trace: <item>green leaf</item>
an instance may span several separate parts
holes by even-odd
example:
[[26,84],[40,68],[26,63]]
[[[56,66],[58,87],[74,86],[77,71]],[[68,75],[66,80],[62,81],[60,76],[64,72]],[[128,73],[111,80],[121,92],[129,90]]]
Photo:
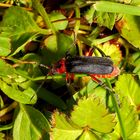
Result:
[[139,6],[135,6],[131,5],[118,3],[115,1],[116,2],[106,1],[96,1],[94,5],[95,10],[103,12],[118,13],[126,14],[135,15],[139,16],[140,14],[140,8]]
[[26,87],[31,87],[36,91],[38,91],[37,94],[38,97],[50,104],[54,106],[63,110],[66,110],[67,107],[64,101],[58,96],[52,92],[51,92],[48,90],[42,87],[38,90],[38,85],[35,83],[31,81],[27,81],[29,82],[25,82],[20,85],[25,88]]
[[98,85],[97,83],[92,80],[90,80],[86,86],[79,91],[74,94],[73,97],[75,100],[76,100],[84,96],[85,96],[89,95],[93,93],[93,89],[94,91],[95,89]]
[[122,74],[124,75],[120,75],[117,82],[116,81],[116,85],[115,90],[118,95],[119,93],[120,99],[121,101],[123,97],[128,97],[130,100],[132,104],[139,105],[140,103],[140,97],[139,99],[140,93],[140,88],[139,84],[135,81],[134,77],[130,74]]
[[90,6],[90,9],[87,10],[84,16],[85,16],[86,20],[91,24],[93,22],[93,18],[94,16],[95,10],[93,6]]
[[13,37],[12,43],[12,47],[13,53],[10,55],[12,56],[19,52],[20,51],[24,51],[24,49],[25,45],[26,45],[32,41],[33,39],[34,41],[38,33],[34,34],[36,33],[32,33],[26,32],[28,33],[24,33],[16,39],[15,38],[17,37]]
[[1,95],[0,96],[0,111],[3,107],[4,109],[4,102]]
[[131,57],[129,59],[130,63],[135,66],[139,65],[140,63],[140,51],[136,51],[138,52],[133,53]]
[[[9,33],[9,35],[14,36],[14,35],[19,36],[23,34],[23,33],[30,32],[34,32],[34,33],[39,31],[40,29],[35,22],[33,18],[33,16],[31,16],[31,14],[22,8],[13,6],[9,8],[6,11],[5,16],[4,14],[3,19],[1,23],[1,29],[4,33],[5,32]],[[12,15],[14,16],[11,16]]]
[[11,129],[13,127],[13,123],[9,123],[11,124],[4,125],[0,125],[0,131],[7,130]]
[[[19,51],[23,49],[24,45],[33,39],[39,33],[41,33],[42,29],[40,29],[34,20],[32,15],[28,12],[22,8],[18,7],[15,7],[13,6],[9,8],[6,11],[5,15],[3,16],[3,20],[2,20],[0,29],[2,33],[1,36],[10,37],[12,45],[12,51],[17,51],[16,54]],[[21,46],[23,47],[20,47]],[[16,50],[17,49],[19,50]]]
[[[120,112],[120,113],[123,124],[124,129],[126,137],[129,139],[129,137],[131,137],[134,133],[135,132],[137,131],[138,123],[138,115],[137,115],[135,106],[131,105],[130,100],[126,97],[124,98],[123,99],[121,103]],[[111,134],[112,138],[115,137],[119,139],[121,136],[120,127],[119,122],[116,126],[115,131]]]
[[5,60],[0,59],[0,76],[2,77],[6,77],[10,76],[8,77],[14,76],[15,72],[15,69],[9,64],[4,61]]
[[102,12],[97,11],[99,12],[96,12],[95,20],[96,18],[97,20],[97,24],[98,22],[99,26],[104,26],[112,30],[114,26],[115,22],[116,14],[112,13]]
[[[105,104],[102,103],[97,97],[95,98],[91,96],[88,99],[84,98],[80,100],[79,99],[78,105],[74,107],[74,110],[71,114],[71,119],[73,122],[81,127],[85,127],[88,126],[89,128],[99,132],[106,133],[108,133],[112,131],[114,126],[115,126],[116,122],[114,121],[115,117],[112,113],[111,115],[106,108]],[[84,113],[85,111],[86,109],[86,113]]]
[[61,58],[65,57],[67,51],[70,51],[70,47],[72,49],[74,49],[74,46],[72,38],[69,37],[69,36],[62,33],[58,33],[55,35],[49,36],[45,41],[46,51],[42,50],[42,54],[43,52],[46,57],[47,55],[47,58],[46,58],[48,62],[53,63],[56,61],[60,60]]
[[134,132],[129,138],[129,140],[139,140],[140,136],[140,121],[138,121],[138,126],[137,131]]
[[140,52],[139,51],[134,53],[133,53],[129,60],[131,64],[135,66],[135,70],[134,68],[133,73],[137,74],[139,77],[140,80]]
[[5,140],[5,134],[1,132],[0,133],[0,140]]
[[56,111],[53,115],[53,121],[52,119],[53,127],[54,127],[52,133],[52,138],[55,140],[76,140],[81,133],[82,135],[82,132],[83,130],[75,125],[75,124],[72,123],[71,120],[70,120],[63,114],[62,113],[60,114],[57,112]]
[[135,5],[140,5],[140,1],[138,0],[134,0],[130,2],[132,3],[130,4]]
[[138,16],[124,15],[121,20],[120,20],[115,24],[118,31],[122,37],[123,37],[131,44],[135,47],[140,49],[140,39],[139,41],[140,36],[140,32],[139,30],[140,26],[139,22],[140,24],[140,17]]
[[13,131],[13,134],[14,140],[26,140],[24,139],[31,140],[37,140],[41,139],[45,140],[49,140],[49,136],[48,132],[50,131],[50,127],[48,122],[46,118],[44,117],[42,113],[30,106],[24,105],[20,105],[20,109],[18,114],[15,120]]
[[138,123],[138,116],[136,112],[136,108],[134,106],[130,105],[130,104],[129,100],[128,100],[124,98],[122,101],[121,107],[120,110],[121,115],[123,122],[127,137],[128,137],[134,133],[137,129]]
[[86,130],[88,131],[84,131],[84,132],[78,140],[101,140],[101,138],[100,138],[95,134],[90,131]]
[[[38,57],[40,56],[34,53],[28,53],[22,57],[19,61],[19,65],[16,69],[16,72],[18,72],[18,75],[26,75],[33,78],[34,77],[40,76],[42,73],[40,69],[39,65],[41,61],[41,57]],[[28,63],[23,63],[26,62]]]
[[[62,14],[58,12],[52,12],[49,16],[51,23],[52,21],[53,23],[53,27],[54,25],[55,29],[59,30],[63,30],[66,29],[66,28],[68,24],[68,20],[66,20],[66,17]],[[60,20],[60,21],[59,22],[59,20]],[[57,22],[55,22],[55,21],[56,21]],[[53,21],[54,21],[54,22],[53,22]]]
[[0,89],[10,98],[21,103],[28,104],[35,104],[37,100],[37,97],[35,92],[32,88],[28,87],[27,89],[21,89],[21,87],[13,84],[9,84],[5,82],[2,80],[0,80]]
[[[138,64],[134,70],[133,73],[137,74],[139,77],[140,80],[140,64]],[[139,61],[140,61],[140,60],[139,59]]]
[[11,45],[10,41],[12,41],[8,38],[4,37],[0,37],[0,56],[7,56],[11,51]]
[[73,97],[76,101],[77,100],[81,98],[82,97],[86,96],[86,97],[91,95],[95,95],[95,96],[100,98],[102,101],[103,102],[105,103],[106,101],[106,90],[100,86],[98,86],[98,85],[95,81],[91,80],[90,80],[86,86],[83,87],[85,88],[83,88],[79,91],[74,94]]

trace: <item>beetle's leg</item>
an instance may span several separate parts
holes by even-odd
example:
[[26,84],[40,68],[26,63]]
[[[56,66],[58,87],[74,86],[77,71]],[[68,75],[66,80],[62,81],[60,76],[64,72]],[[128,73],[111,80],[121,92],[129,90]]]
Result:
[[99,85],[103,87],[107,90],[111,92],[115,92],[107,86],[107,85],[97,78],[95,78],[97,77],[92,74],[90,74],[90,76],[92,79],[94,81],[99,84]]
[[102,56],[103,57],[107,57],[105,53],[99,48],[95,46],[92,48],[91,47],[87,55],[86,53],[86,56],[92,56],[92,55],[94,51],[94,49],[97,49],[100,53]]
[[90,73],[90,77],[93,78],[91,79],[100,85],[103,85],[103,82],[101,81],[92,74],[92,76]]
[[74,80],[74,74],[73,73],[71,74],[67,72],[66,73],[66,82],[69,83],[73,82]]

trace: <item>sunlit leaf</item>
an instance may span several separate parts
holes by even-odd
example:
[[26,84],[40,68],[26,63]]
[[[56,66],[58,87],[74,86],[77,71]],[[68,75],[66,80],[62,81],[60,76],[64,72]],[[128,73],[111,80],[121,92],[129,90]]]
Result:
[[124,126],[126,133],[126,134],[128,137],[134,133],[137,129],[138,121],[138,116],[136,112],[136,108],[134,106],[130,105],[130,104],[129,100],[126,100],[125,97],[122,101],[122,102],[121,106],[120,111]]
[[5,134],[1,132],[0,133],[0,140],[5,140]]
[[71,49],[74,49],[74,46],[72,38],[69,38],[71,37],[62,33],[58,33],[55,35],[49,36],[45,41],[46,51],[42,50],[42,54],[43,52],[46,57],[47,55],[47,62],[54,63],[56,61],[57,61],[66,56],[66,52],[69,51],[71,51]]
[[64,114],[60,114],[57,112],[56,111],[53,115],[53,117],[52,124],[54,128],[53,129],[52,134],[52,138],[55,140],[76,140],[77,137],[81,134],[83,130],[80,128],[74,125]]
[[93,89],[94,91],[95,89],[98,85],[97,83],[91,80],[90,80],[87,85],[73,95],[73,97],[75,100],[81,98],[81,97],[89,95],[93,93]]
[[110,56],[115,65],[119,64],[122,58],[122,54],[119,47],[118,46],[114,44],[109,44],[111,43],[107,42],[102,45],[102,44],[98,45],[98,47],[108,56]]
[[125,39],[135,47],[138,48],[140,48],[140,42],[139,37],[140,39],[140,34],[139,27],[140,29],[139,25],[140,21],[140,17],[139,16],[125,15],[124,15],[121,20],[120,19],[117,23],[116,21],[116,27],[121,36],[125,38]]
[[138,0],[134,0],[129,2],[133,5],[140,5],[140,1]]
[[25,10],[19,7],[15,7],[13,6],[9,8],[6,11],[5,15],[3,16],[3,20],[2,20],[0,29],[2,33],[1,36],[5,36],[10,37],[12,45],[12,51],[16,51],[17,52],[23,49],[24,45],[33,39],[37,34],[41,32],[41,30],[37,25],[33,18],[33,15],[32,17],[30,13]]
[[99,26],[104,26],[112,30],[114,26],[116,17],[116,14],[114,13],[104,12],[96,11],[95,13],[95,7],[93,5],[89,8],[91,9],[88,9],[85,15],[86,19],[90,22],[88,23],[93,23],[91,22],[96,21]]
[[114,26],[115,22],[116,14],[112,13],[102,12],[97,11],[99,12],[96,12],[96,16],[95,17],[97,21],[97,22],[100,26],[104,26],[112,30]]
[[140,136],[140,122],[139,120],[138,125],[137,131],[134,132],[129,138],[129,140],[139,140]]
[[35,92],[32,88],[28,87],[27,89],[19,89],[21,88],[13,84],[11,84],[11,85],[2,80],[0,80],[0,89],[10,98],[21,103],[28,104],[32,104],[36,103],[37,99],[37,97]]
[[132,65],[136,66],[140,64],[140,51],[136,51],[138,52],[133,53],[131,57],[130,56],[129,61]]
[[85,17],[90,24],[93,22],[93,18],[94,16],[95,10],[93,6],[91,6],[90,9],[88,9],[85,13]]
[[[115,126],[116,122],[114,121],[115,117],[112,113],[111,115],[106,108],[105,104],[102,103],[97,97],[95,98],[91,96],[92,97],[86,98],[88,99],[84,98],[80,100],[79,99],[78,106],[77,104],[74,108],[74,110],[71,114],[71,119],[73,122],[81,127],[85,127],[87,126],[92,129],[99,132],[108,133],[112,131],[114,126]],[[85,112],[86,110],[86,114]]]
[[48,132],[50,131],[50,127],[48,122],[46,118],[44,117],[42,113],[30,106],[24,105],[20,105],[20,109],[15,120],[13,131],[13,134],[14,140],[26,140],[24,139],[31,140],[39,140],[37,139],[49,140],[49,136]]
[[[7,32],[7,33],[11,34],[11,36],[17,35],[21,35],[26,32],[35,32],[39,31],[39,28],[33,19],[33,17],[25,10],[19,7],[15,7],[13,6],[6,10],[6,12],[1,23],[1,29],[3,32]],[[10,15],[12,14],[13,16]]]
[[40,69],[39,65],[41,61],[41,59],[37,54],[33,53],[29,53],[25,55],[23,56],[25,57],[22,57],[19,63],[19,65],[16,69],[18,72],[19,70],[19,76],[21,72],[21,77],[22,75],[22,71],[27,73],[26,75],[30,76],[28,77],[33,77],[40,76],[42,73]]
[[4,102],[1,95],[0,96],[0,108],[1,110],[4,106]]
[[73,98],[76,100],[80,99],[81,97],[93,95],[94,96],[95,94],[97,98],[98,96],[101,100],[101,101],[105,103],[106,101],[106,90],[100,86],[98,86],[98,84],[92,80],[90,80],[86,86],[85,86],[80,90],[73,95]]
[[15,69],[9,64],[4,61],[5,60],[0,59],[0,76],[5,77],[9,76],[9,77],[13,75],[14,75],[15,71]]
[[5,37],[0,37],[0,56],[7,56],[11,51],[11,46],[10,39]]
[[117,94],[119,94],[120,98],[121,101],[123,97],[127,96],[130,100],[132,104],[139,105],[140,103],[140,97],[139,99],[140,93],[140,88],[139,84],[135,81],[134,77],[130,74],[122,74],[124,75],[120,75],[117,82],[116,81],[116,85],[115,89]]
[[90,131],[84,131],[84,132],[78,140],[101,140],[101,138],[100,138],[95,134]]
[[47,50],[48,48],[50,52],[57,52],[58,48],[57,43],[57,36],[56,35],[52,35],[48,37],[45,41],[46,42],[44,42],[47,48]]
[[[131,105],[129,99],[125,97],[126,98],[123,98],[120,109],[120,113],[122,121],[122,122],[124,129],[125,134],[128,139],[137,131],[138,123],[138,115],[137,115],[135,106]],[[115,138],[118,139],[123,136],[121,136],[120,127],[119,123],[118,123],[115,128],[115,130],[111,135],[112,139],[113,138],[117,137]]]
[[51,21],[53,24],[55,28],[55,29],[59,30],[63,30],[67,27],[68,23],[68,20],[66,20],[66,17],[62,14],[58,12],[52,12],[49,16]]
[[134,66],[135,66],[135,70],[134,68],[133,73],[137,74],[139,77],[140,80],[140,52],[139,51],[137,52],[132,54],[132,55],[129,60],[130,63]]

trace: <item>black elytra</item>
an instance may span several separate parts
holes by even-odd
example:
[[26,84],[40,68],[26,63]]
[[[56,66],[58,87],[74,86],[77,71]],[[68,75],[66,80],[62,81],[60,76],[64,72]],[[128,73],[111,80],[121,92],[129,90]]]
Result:
[[112,60],[108,57],[100,57],[84,56],[76,56],[74,57],[68,57],[65,62],[66,71],[70,73],[75,73],[96,74],[108,74],[112,73],[113,69],[114,69]]

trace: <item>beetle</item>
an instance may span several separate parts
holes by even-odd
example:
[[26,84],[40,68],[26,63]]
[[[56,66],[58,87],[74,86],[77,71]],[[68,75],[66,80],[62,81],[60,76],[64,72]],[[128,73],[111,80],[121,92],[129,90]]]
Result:
[[83,56],[77,56],[70,58],[66,59],[65,65],[66,67],[66,71],[70,73],[80,73],[95,74],[107,74],[112,72],[113,70],[113,62],[107,57],[99,57]]
[[[114,77],[118,75],[119,75],[120,71],[118,67],[116,66],[114,66],[113,61],[102,52],[101,51],[102,57],[90,56],[81,56],[75,55],[77,56],[71,56],[70,54],[66,53],[66,57],[61,59],[50,67],[47,67],[48,68],[50,69],[50,72],[47,74],[45,79],[46,79],[48,75],[52,75],[57,73],[58,74],[66,73],[66,81],[69,82],[73,81],[74,79],[74,74],[79,73],[84,74],[88,74],[92,79],[93,80],[99,84],[99,85],[103,86],[103,83],[99,80],[96,78],[109,78]],[[39,90],[43,84],[44,84],[45,80],[44,81],[39,87],[37,91],[39,91]],[[104,87],[108,90],[110,90],[111,89],[105,86]],[[92,50],[88,53],[91,55],[93,50]],[[42,66],[44,67],[44,66],[45,65],[39,65]]]
[[120,72],[118,67],[114,66],[112,60],[108,57],[103,57],[81,56],[69,56],[64,59],[60,60],[55,66],[54,64],[53,70],[54,70],[58,73],[65,73],[63,72],[74,74],[78,73],[83,74],[87,74],[91,76],[92,77],[105,78],[109,78],[117,76],[119,73]]

